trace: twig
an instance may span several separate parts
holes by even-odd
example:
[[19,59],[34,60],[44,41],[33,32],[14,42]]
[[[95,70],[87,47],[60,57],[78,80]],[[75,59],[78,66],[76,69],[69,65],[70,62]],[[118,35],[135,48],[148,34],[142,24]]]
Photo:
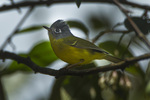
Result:
[[122,34],[120,38],[119,39],[117,46],[118,47],[121,43],[122,40],[125,35],[126,34]]
[[125,0],[120,0],[120,3],[132,6],[132,7],[139,8],[147,10],[150,10],[150,6],[148,5],[142,5],[135,3]]
[[131,31],[125,30],[104,30],[106,31],[102,31],[94,38],[92,40],[93,43],[97,41],[100,37],[107,33],[129,33]]
[[124,58],[125,55],[128,50],[128,49],[131,44],[133,40],[133,38],[131,38],[127,46],[123,52],[121,58]]
[[[21,10],[20,8],[16,6],[17,9],[20,14]],[[15,5],[14,1],[12,0],[10,0],[12,5]]]
[[[32,6],[35,7],[35,6],[48,5],[48,6],[53,4],[60,3],[71,3],[75,1],[71,0],[47,0],[43,1],[45,0],[41,1],[43,0],[40,0],[36,1],[23,1],[19,2],[14,5],[2,5],[4,6],[0,7],[0,11],[6,11],[7,10],[19,8]],[[139,8],[146,10],[150,10],[150,6],[146,5],[142,5],[135,3],[125,0],[120,0],[121,3],[127,5],[134,7]],[[106,3],[113,4],[114,3],[113,0],[83,0],[83,2],[87,2],[96,3],[94,2],[99,3]]]
[[11,59],[17,61],[19,63],[25,64],[26,65],[31,68],[34,72],[38,72],[44,74],[53,76],[58,77],[64,76],[67,75],[78,76],[82,76],[91,74],[95,74],[100,72],[104,72],[112,70],[120,69],[124,69],[130,65],[138,61],[139,61],[150,58],[150,52],[149,54],[145,54],[137,57],[129,58],[121,62],[114,64],[112,64],[108,65],[95,68],[81,70],[65,69],[56,70],[49,68],[44,68],[37,65],[33,62],[32,62],[30,58],[25,58],[20,56],[13,53],[7,52],[8,51],[3,52],[5,51],[0,51],[0,59],[4,60],[7,59]]
[[135,31],[135,32],[139,38],[141,40],[147,45],[150,50],[150,43],[146,37],[145,36],[140,30],[131,18],[129,17],[127,12],[126,11],[117,0],[113,0],[115,3],[125,15],[134,29]]
[[2,80],[0,75],[0,100],[6,100],[6,96],[4,87],[2,81]]
[[30,14],[32,12],[33,8],[34,7],[31,7],[24,16],[15,28],[14,30],[9,36],[3,44],[0,49],[1,50],[2,50],[6,47],[7,43],[10,43],[12,38],[18,31],[20,27],[24,22]]

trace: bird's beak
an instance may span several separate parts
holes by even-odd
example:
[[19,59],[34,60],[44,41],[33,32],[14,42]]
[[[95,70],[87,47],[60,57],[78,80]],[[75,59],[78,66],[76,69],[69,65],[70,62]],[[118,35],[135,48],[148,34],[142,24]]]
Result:
[[46,30],[50,30],[51,29],[46,26],[43,26]]

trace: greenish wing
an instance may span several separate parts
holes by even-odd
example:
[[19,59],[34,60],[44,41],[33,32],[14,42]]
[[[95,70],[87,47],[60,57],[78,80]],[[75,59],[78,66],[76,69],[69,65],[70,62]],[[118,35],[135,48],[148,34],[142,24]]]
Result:
[[101,49],[94,44],[88,41],[74,36],[69,36],[71,37],[67,37],[64,39],[64,43],[71,46],[79,48],[88,49],[90,49],[94,51],[104,53],[109,54],[109,53]]

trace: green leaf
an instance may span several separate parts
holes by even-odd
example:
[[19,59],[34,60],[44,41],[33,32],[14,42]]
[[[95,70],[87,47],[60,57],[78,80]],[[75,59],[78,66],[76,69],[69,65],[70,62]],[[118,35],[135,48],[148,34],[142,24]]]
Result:
[[[116,56],[119,57],[123,56],[124,55],[126,56],[124,57],[132,57],[132,54],[127,50],[125,45],[119,45],[118,47],[118,43],[113,41],[105,41],[107,42],[100,43],[99,46],[101,48]],[[125,53],[126,54],[124,54],[124,53]]]
[[82,0],[76,0],[76,4],[78,8],[80,7],[81,3]]
[[150,81],[150,62],[149,60],[148,66],[146,70],[146,72],[145,77],[146,81]]
[[150,94],[150,79],[147,83],[146,89],[145,89],[147,94]]
[[104,14],[103,13],[99,16],[95,15],[96,14],[91,15],[90,13],[90,17],[89,15],[88,20],[90,27],[94,29],[95,30],[104,29],[102,28],[109,29],[112,27],[112,22],[110,18]]
[[[57,79],[54,84],[51,97],[50,96],[50,100],[73,100],[71,99],[78,100],[102,100],[101,90],[98,83],[99,79],[99,76],[97,75],[88,75],[90,76],[78,77],[68,76],[61,78]],[[92,89],[92,93],[91,91]]]
[[[78,100],[102,100],[101,91],[100,87],[98,83],[99,83],[99,75],[97,74],[95,75],[90,75],[82,77],[69,76],[65,76],[60,78],[55,81],[52,91],[52,96],[51,94],[50,100],[73,100],[71,99]],[[93,63],[86,65],[76,68],[79,70],[87,68],[96,67]],[[91,90],[93,90],[92,92],[91,94]]]
[[31,26],[18,31],[16,34],[20,34],[29,32],[34,31],[36,31],[44,28],[41,26],[47,26],[45,25],[33,25],[35,26]]
[[[42,67],[48,66],[50,64],[57,59],[57,58],[54,53],[50,45],[50,42],[46,41],[44,42],[42,42],[34,46],[29,53],[25,54],[19,54],[20,56],[25,57],[30,57],[33,62],[38,65]],[[20,64],[15,61],[13,61],[8,67],[8,69],[1,74],[5,75],[3,74],[9,74],[13,73],[17,71],[30,72],[31,70],[29,67],[23,64]]]
[[[133,57],[132,53],[127,49],[126,50],[126,46],[124,45],[119,45],[118,47],[118,43],[113,41],[105,41],[107,42],[100,43],[99,46],[101,48],[116,56],[120,58],[120,57],[124,56],[124,58]],[[142,77],[144,77],[144,73],[142,69],[141,68],[138,63],[133,65],[132,65],[126,68],[125,70],[130,73],[134,75],[138,75]]]
[[137,76],[141,78],[144,78],[145,76],[145,74],[141,68],[139,64],[134,64],[136,65],[132,65],[128,67],[126,67],[125,71],[126,71],[132,74],[133,75]]
[[79,29],[83,31],[85,34],[86,35],[88,35],[89,30],[88,29],[82,22],[75,20],[71,20],[66,22],[68,23],[70,27],[74,27]]
[[93,29],[98,29],[106,27],[105,26],[104,22],[100,19],[94,16],[91,16],[90,20],[91,26]]
[[[15,61],[11,61],[13,62],[7,67],[9,68],[2,72],[3,76],[4,75],[13,73],[17,71],[22,71],[27,72],[31,71],[31,69],[25,65],[20,63],[20,64]],[[18,54],[18,55],[23,57],[27,57],[27,54]]]
[[61,91],[60,90],[62,86],[62,84],[65,79],[65,77],[60,77],[62,78],[57,78],[59,79],[55,80],[52,90],[52,92],[50,92],[50,99],[48,100],[62,100],[61,97]]
[[[142,33],[146,35],[147,34],[149,33],[150,27],[150,23],[148,23],[148,19],[146,19],[139,17],[131,17],[131,18],[141,31]],[[126,18],[124,22],[125,27],[129,30],[132,31],[134,31],[134,29],[130,23],[127,18]]]
[[47,66],[48,65],[57,59],[57,58],[52,49],[50,45],[50,42],[46,41],[38,44],[30,51],[29,56],[32,60],[33,61],[38,65],[41,66]]

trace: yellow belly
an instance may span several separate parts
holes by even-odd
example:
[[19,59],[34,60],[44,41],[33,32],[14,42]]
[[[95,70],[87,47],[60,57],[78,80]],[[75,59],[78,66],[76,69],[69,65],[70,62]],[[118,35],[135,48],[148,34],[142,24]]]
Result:
[[66,62],[70,64],[75,64],[80,62],[82,58],[84,60],[81,64],[81,65],[83,64],[87,64],[91,62],[91,61],[95,59],[99,59],[100,57],[101,55],[101,57],[104,56],[104,55],[98,52],[94,52],[88,49],[77,48],[69,45],[64,44],[61,39],[56,41],[51,41],[51,44],[54,51],[57,57]]

